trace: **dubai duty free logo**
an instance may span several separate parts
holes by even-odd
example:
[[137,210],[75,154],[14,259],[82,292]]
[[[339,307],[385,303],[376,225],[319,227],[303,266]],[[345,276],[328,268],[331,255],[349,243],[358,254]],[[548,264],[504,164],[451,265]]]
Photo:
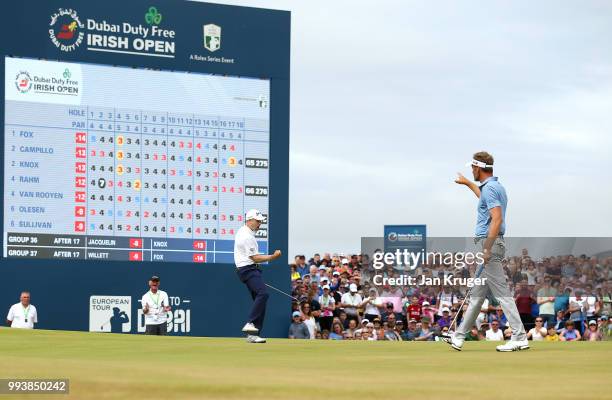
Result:
[[51,40],[54,45],[62,51],[67,52],[73,51],[82,43],[84,36],[84,25],[80,20],[75,10],[71,9],[66,9],[60,8],[57,12],[51,15],[49,34]]
[[17,89],[20,93],[26,93],[31,90],[32,84],[32,80],[30,74],[26,71],[20,71],[16,76],[15,81],[15,85]]
[[204,42],[204,47],[211,52],[213,52],[220,49],[221,45],[221,27],[214,24],[208,24],[203,26]]

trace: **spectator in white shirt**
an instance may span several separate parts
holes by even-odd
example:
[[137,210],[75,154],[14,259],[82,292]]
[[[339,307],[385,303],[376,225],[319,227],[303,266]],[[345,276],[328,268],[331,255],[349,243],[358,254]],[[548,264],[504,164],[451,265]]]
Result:
[[358,314],[357,307],[361,305],[362,301],[363,301],[361,296],[358,292],[357,284],[352,283],[349,287],[349,292],[342,295],[341,300],[340,307],[344,308],[348,318],[351,319],[358,320]]
[[34,324],[38,322],[37,317],[37,311],[35,306],[30,303],[30,293],[26,291],[21,293],[20,302],[11,306],[7,315],[7,325],[13,328],[34,329]]
[[365,307],[365,312],[364,318],[369,321],[373,321],[375,317],[381,318],[381,314],[380,310],[384,307],[382,300],[377,296],[377,292],[376,288],[369,288],[369,297],[367,298],[361,303],[361,307]]
[[503,333],[499,328],[499,322],[495,320],[491,322],[491,328],[486,331],[486,333],[485,337],[487,341],[503,341],[504,337]]
[[540,341],[544,340],[544,339],[547,334],[547,330],[543,326],[543,318],[538,316],[535,320],[535,327],[530,329],[528,333],[527,334],[527,338],[536,341]]
[[152,276],[149,281],[150,290],[142,296],[141,303],[144,315],[145,315],[145,334],[150,335],[167,335],[167,312],[171,310],[167,293],[159,289],[160,279],[156,276]]

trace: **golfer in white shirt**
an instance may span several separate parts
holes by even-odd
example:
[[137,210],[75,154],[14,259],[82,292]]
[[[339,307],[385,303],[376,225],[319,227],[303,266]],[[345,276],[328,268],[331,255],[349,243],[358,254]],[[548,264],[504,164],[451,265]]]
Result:
[[267,300],[269,296],[267,289],[262,277],[262,271],[259,263],[271,261],[281,256],[281,251],[277,250],[271,255],[261,255],[258,251],[258,245],[255,235],[265,218],[259,211],[252,209],[247,212],[245,225],[240,228],[235,235],[234,254],[234,258],[239,278],[247,287],[254,302],[246,324],[241,331],[247,333],[247,342],[254,343],[265,343],[265,339],[258,336],[262,329],[265,316],[266,306]]
[[11,306],[7,315],[7,325],[13,328],[34,329],[34,324],[38,322],[37,317],[37,311],[35,306],[30,303],[30,293],[26,291],[21,293],[20,302]]

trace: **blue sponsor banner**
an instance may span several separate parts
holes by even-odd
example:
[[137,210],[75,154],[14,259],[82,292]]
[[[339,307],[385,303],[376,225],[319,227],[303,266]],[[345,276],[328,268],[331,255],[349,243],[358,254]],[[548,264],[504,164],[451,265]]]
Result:
[[426,252],[426,225],[384,225],[384,249],[385,253],[395,253],[398,249],[402,253],[405,249],[409,252],[417,253]]

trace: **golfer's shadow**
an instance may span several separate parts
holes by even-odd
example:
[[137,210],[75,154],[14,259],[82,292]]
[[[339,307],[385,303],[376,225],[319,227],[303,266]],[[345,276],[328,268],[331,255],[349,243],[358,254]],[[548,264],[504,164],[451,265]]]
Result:
[[113,315],[110,319],[111,333],[122,333],[122,328],[123,324],[129,322],[130,320],[128,316],[124,311],[120,311],[119,307],[113,307]]

